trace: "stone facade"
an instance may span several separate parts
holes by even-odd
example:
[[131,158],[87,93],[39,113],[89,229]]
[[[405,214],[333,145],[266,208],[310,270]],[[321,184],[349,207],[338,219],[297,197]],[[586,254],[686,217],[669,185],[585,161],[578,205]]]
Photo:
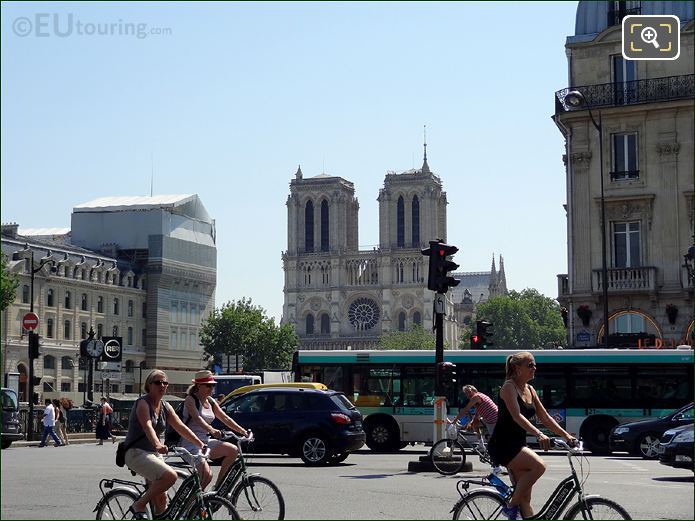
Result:
[[[353,184],[345,179],[322,174],[306,179],[299,168],[291,182],[288,200],[288,249],[282,256],[285,275],[283,322],[294,325],[303,349],[373,349],[378,347],[379,336],[387,331],[406,330],[416,324],[431,330],[433,319],[433,292],[427,289],[428,259],[420,253],[434,239],[446,240],[446,211],[447,199],[439,177],[431,172],[425,156],[422,168],[401,173],[388,172],[379,195],[379,246],[367,251],[358,249],[358,205]],[[451,347],[458,347],[458,328],[453,312],[453,303],[449,299],[445,321],[445,342]]]
[[[610,2],[582,2],[578,5],[576,34],[567,38],[570,86],[556,93],[556,124],[566,139],[565,163],[567,184],[568,274],[558,275],[559,302],[567,309],[569,346],[574,347],[602,345],[604,336],[602,285],[601,150],[603,154],[603,176],[609,328],[611,346],[637,347],[637,343],[676,345],[688,340],[693,327],[692,282],[683,265],[683,256],[693,241],[693,7],[689,2],[641,2],[641,14],[676,14],[681,19],[681,53],[676,61],[630,61],[622,59],[620,12],[610,25],[606,10]],[[567,92],[580,90],[591,109],[570,107],[565,101]],[[600,148],[598,126],[603,138]]]

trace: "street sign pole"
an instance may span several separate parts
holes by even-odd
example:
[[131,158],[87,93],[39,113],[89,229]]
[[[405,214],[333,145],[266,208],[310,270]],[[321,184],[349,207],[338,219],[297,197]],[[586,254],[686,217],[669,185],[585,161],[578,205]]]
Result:
[[[443,353],[444,347],[444,336],[443,332],[444,322],[444,311],[445,295],[439,292],[435,294],[435,328],[436,332],[435,345],[435,372],[440,363],[444,361]],[[442,383],[439,378],[435,378],[435,399],[434,403],[435,407],[434,434],[434,442],[444,438],[447,409],[446,400],[442,387]]]

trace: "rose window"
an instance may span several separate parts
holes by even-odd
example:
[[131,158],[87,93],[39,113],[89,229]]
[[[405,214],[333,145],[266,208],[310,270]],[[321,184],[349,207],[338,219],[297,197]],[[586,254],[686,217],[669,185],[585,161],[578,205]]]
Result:
[[366,298],[359,298],[350,305],[348,312],[348,318],[350,322],[356,330],[368,330],[373,328],[378,322],[380,313],[377,305],[372,299]]

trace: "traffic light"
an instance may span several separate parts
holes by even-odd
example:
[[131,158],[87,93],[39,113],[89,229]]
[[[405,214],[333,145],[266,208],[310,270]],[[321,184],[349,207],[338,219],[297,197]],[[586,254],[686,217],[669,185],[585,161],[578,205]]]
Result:
[[480,347],[476,347],[484,349],[490,346],[494,345],[490,338],[495,334],[492,329],[493,325],[491,322],[484,320],[480,320],[476,322],[476,336],[478,337],[477,342]]
[[29,356],[30,360],[39,358],[40,353],[39,352],[39,336],[37,333],[29,332]]
[[431,290],[440,293],[446,293],[450,287],[457,286],[460,281],[454,278],[449,276],[448,272],[458,269],[459,265],[450,260],[447,260],[447,257],[453,256],[459,249],[455,246],[445,244],[440,241],[430,241],[430,247],[426,249],[420,250],[422,254],[429,257],[429,261],[428,282],[427,287]]
[[456,388],[456,365],[450,362],[444,362],[436,364],[436,385],[437,393],[444,395],[447,395]]
[[471,349],[481,349],[482,345],[480,341],[480,337],[476,334],[472,335],[471,335],[470,339]]

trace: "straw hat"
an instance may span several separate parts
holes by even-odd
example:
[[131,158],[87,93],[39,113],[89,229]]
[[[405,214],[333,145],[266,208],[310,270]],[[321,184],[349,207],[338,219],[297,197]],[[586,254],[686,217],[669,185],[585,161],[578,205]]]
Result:
[[213,383],[217,383],[214,377],[212,372],[208,370],[204,370],[196,372],[195,377],[192,381],[195,384]]

